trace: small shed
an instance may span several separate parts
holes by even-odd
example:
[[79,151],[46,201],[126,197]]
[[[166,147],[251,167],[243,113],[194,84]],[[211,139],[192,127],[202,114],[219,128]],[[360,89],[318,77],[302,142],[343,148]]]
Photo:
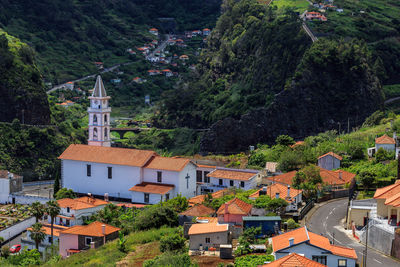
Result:
[[318,166],[327,170],[331,170],[340,168],[340,164],[342,159],[342,157],[333,152],[329,152],[323,155],[318,158]]
[[281,217],[279,216],[245,216],[247,217],[243,217],[243,223],[244,229],[252,227],[261,227],[262,233],[261,231],[261,236],[265,236],[265,235],[269,236],[277,233],[281,228]]
[[232,253],[233,249],[231,244],[221,244],[220,247],[220,258],[223,259],[232,259],[233,257]]

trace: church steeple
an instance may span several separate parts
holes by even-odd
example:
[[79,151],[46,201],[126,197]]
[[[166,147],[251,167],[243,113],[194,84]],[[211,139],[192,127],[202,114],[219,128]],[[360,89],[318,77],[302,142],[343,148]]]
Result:
[[96,81],[95,86],[93,90],[92,96],[89,97],[90,103],[90,107],[88,108],[89,118],[89,137],[88,144],[95,146],[111,146],[110,135],[110,118],[111,108],[108,104],[110,98],[107,94],[102,80],[100,75],[98,75]]

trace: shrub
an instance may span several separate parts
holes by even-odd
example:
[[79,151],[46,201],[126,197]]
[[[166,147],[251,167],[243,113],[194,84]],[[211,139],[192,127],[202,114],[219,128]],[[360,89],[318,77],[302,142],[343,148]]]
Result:
[[59,190],[55,195],[56,200],[57,200],[65,198],[76,198],[76,196],[73,190],[71,189],[63,188]]
[[185,240],[181,235],[181,234],[176,233],[174,234],[162,237],[160,241],[160,251],[163,252],[181,250],[183,250],[185,246]]
[[293,138],[287,135],[281,135],[277,137],[275,142],[276,142],[277,146],[278,145],[286,146],[293,145],[295,142]]
[[155,205],[147,208],[138,213],[133,224],[133,228],[139,230],[144,230],[154,228],[159,228],[164,225],[169,226],[178,226],[178,216],[176,212],[173,207],[167,206],[163,206]]
[[6,245],[2,247],[1,250],[1,256],[5,258],[9,258],[8,257],[10,254],[9,250],[9,246]]
[[235,259],[235,267],[239,267],[256,266],[262,265],[266,262],[270,262],[274,260],[274,256],[270,255],[249,255],[241,257]]
[[287,220],[287,223],[288,229],[295,229],[299,227],[300,225],[297,223],[291,218]]
[[194,267],[199,265],[192,263],[190,257],[187,253],[181,254],[164,253],[164,254],[157,256],[153,259],[145,261],[143,265],[143,267],[156,267],[173,266],[177,266]]

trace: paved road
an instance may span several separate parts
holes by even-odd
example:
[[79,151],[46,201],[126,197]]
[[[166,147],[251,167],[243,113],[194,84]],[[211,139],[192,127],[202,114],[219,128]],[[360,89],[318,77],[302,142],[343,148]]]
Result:
[[[355,249],[358,257],[358,262],[361,263],[363,251],[365,246],[351,238],[344,232],[341,222],[346,217],[347,205],[347,199],[342,199],[328,203],[316,210],[312,217],[307,220],[306,224],[308,229],[316,234],[320,234],[332,240],[333,240],[333,234],[335,238],[335,244],[343,246],[350,247]],[[386,267],[396,267],[400,266],[400,262],[399,262],[372,249],[368,248],[367,265],[369,267],[384,265]]]
[[164,50],[167,45],[168,40],[172,37],[170,35],[166,35],[166,37],[164,41],[162,41],[158,47],[152,51],[151,51],[149,55],[146,56],[149,57],[154,57],[155,55],[155,53],[164,51]]

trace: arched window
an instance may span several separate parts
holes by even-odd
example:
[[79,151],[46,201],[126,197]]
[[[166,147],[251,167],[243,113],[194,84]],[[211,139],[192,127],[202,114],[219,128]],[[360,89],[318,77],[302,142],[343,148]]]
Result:
[[94,128],[93,132],[93,136],[94,140],[97,140],[98,134],[97,128]]
[[97,116],[95,115],[93,115],[93,123],[96,124],[97,124]]
[[107,128],[104,129],[104,134],[105,138],[107,138],[108,132]]
[[104,115],[104,122],[107,123],[107,115],[108,114]]

